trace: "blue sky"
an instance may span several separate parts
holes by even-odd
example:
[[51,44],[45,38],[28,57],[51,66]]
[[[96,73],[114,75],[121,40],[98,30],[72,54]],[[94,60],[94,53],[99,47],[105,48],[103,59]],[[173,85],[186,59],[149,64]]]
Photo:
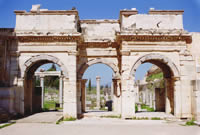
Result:
[[[52,10],[68,10],[72,8],[72,7],[76,7],[79,12],[80,19],[119,19],[119,12],[121,9],[125,9],[138,8],[139,13],[143,14],[149,12],[149,8],[153,7],[159,10],[184,10],[183,23],[184,21],[184,29],[190,32],[200,32],[200,0],[97,0],[58,0],[0,0],[0,28],[4,27],[5,28],[15,28],[15,14],[12,12],[15,10],[25,10],[30,11],[32,4],[42,4],[41,8]],[[101,84],[104,84],[111,81],[112,74],[112,70],[108,66],[104,65],[93,65],[85,73],[84,77],[93,78],[92,82],[95,82],[95,77],[97,73],[101,74],[103,79]],[[147,64],[140,67],[137,72],[137,78],[141,79],[144,75],[146,70],[151,66]]]
[[154,7],[155,9],[176,10],[176,9],[185,10],[184,17],[184,26],[186,30],[191,31],[196,31],[200,32],[200,0],[97,0],[43,0],[0,0],[0,27],[14,27],[15,25],[15,16],[13,12],[15,10],[25,10],[29,11],[31,9],[31,5],[34,4],[41,4],[42,8],[46,8],[50,10],[67,10],[72,8],[73,6],[77,8],[79,12],[79,15],[81,19],[99,19],[103,18],[108,19],[118,19],[119,17],[119,11],[122,9],[129,9],[134,8],[134,7],[138,9],[139,13],[147,13],[150,7]]

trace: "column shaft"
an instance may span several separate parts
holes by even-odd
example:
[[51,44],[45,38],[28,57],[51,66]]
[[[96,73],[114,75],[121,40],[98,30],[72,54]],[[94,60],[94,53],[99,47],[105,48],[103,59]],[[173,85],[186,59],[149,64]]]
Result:
[[96,100],[97,105],[97,109],[100,109],[100,77],[98,75],[96,78],[96,90],[97,94],[96,92],[97,96],[97,102]]
[[41,99],[41,107],[43,110],[44,106],[44,77],[42,76],[40,76],[40,85],[42,90]]
[[59,84],[59,102],[61,109],[63,106],[63,79],[64,78],[60,77]]

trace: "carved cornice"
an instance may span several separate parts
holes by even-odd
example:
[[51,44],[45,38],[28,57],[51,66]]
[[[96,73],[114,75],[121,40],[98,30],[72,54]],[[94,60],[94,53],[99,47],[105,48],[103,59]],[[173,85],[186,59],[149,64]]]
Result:
[[26,42],[81,42],[82,39],[81,36],[18,36],[17,38],[19,42],[25,43]]
[[113,47],[114,48],[118,47],[118,44],[115,42],[84,42],[80,44],[79,47],[82,48],[102,48]]
[[87,24],[94,24],[107,23],[119,23],[119,20],[80,20],[81,25],[82,24],[86,23]]
[[192,42],[192,37],[188,35],[189,36],[177,36],[169,35],[171,36],[163,35],[158,36],[146,35],[118,35],[117,37],[117,41],[121,43],[123,41],[142,41],[157,42],[161,41],[161,42],[165,41],[163,42],[169,42],[184,41],[189,44],[190,43]]
[[150,9],[149,14],[156,15],[182,15],[184,12],[184,10],[151,10]]
[[17,10],[13,12],[17,15],[74,15],[78,16],[78,11],[76,10],[54,10],[40,11],[32,11],[28,12],[24,10]]

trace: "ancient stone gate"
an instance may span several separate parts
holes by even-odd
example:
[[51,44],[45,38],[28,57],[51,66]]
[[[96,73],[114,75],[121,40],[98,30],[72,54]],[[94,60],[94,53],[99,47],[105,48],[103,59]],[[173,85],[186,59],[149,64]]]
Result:
[[135,116],[135,93],[136,89],[134,84],[135,78],[135,71],[139,65],[148,62],[156,65],[162,69],[166,82],[166,113],[172,113],[178,118],[183,118],[200,117],[200,97],[199,93],[200,89],[199,82],[199,77],[200,67],[198,63],[200,54],[197,50],[199,49],[200,34],[196,33],[189,33],[183,29],[183,11],[171,11],[151,9],[148,14],[138,14],[137,9],[125,10],[121,10],[119,20],[80,20],[78,14],[78,10],[54,11],[50,11],[46,9],[40,9],[40,5],[33,5],[31,12],[23,11],[15,11],[16,17],[16,27],[13,29],[0,29],[1,63],[1,70],[3,71],[0,77],[1,87],[0,96],[5,98],[0,100],[2,106],[6,108],[6,104],[10,104],[9,113],[16,113],[25,114],[32,113],[34,100],[33,77],[34,73],[39,66],[51,62],[57,64],[61,69],[63,76],[64,103],[63,108],[63,115],[66,117],[76,117],[83,112],[81,96],[82,98],[86,80],[81,80],[85,71],[89,66],[99,63],[105,64],[112,68],[115,76],[113,77],[114,91],[114,111],[122,115],[123,118],[130,118]]

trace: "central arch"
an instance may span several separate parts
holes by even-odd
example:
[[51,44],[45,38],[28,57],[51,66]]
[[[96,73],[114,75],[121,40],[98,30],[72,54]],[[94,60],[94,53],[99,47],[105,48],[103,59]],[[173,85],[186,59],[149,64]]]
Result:
[[98,64],[104,64],[110,67],[113,71],[115,75],[115,76],[119,74],[119,68],[116,66],[118,65],[116,65],[112,62],[108,60],[100,58],[96,58],[98,59],[93,59],[89,61],[88,62],[81,65],[78,71],[78,79],[81,79],[83,75],[87,68],[91,66],[91,65]]
[[[86,110],[85,109],[86,104],[85,103],[85,95],[86,97],[85,92],[86,94],[85,90],[85,82],[83,78],[83,76],[86,70],[90,67],[96,64],[104,64],[110,68],[111,68],[114,74],[114,78],[119,77],[119,70],[118,66],[111,61],[103,58],[98,58],[90,60],[89,61],[82,64],[78,70],[77,76],[78,80],[82,80],[81,85],[82,89],[81,90],[81,103],[77,103],[82,105],[79,106],[82,106],[82,112],[83,114]],[[115,89],[115,85],[114,83],[112,84]],[[82,87],[83,85],[84,87]]]

